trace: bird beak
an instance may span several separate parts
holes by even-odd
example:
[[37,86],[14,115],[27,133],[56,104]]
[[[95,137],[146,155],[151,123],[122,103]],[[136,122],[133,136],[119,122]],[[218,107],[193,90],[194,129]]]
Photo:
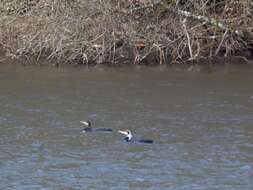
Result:
[[127,135],[129,134],[125,131],[118,130],[118,133],[125,134],[123,135]]
[[89,123],[85,121],[80,121],[80,123],[85,124],[83,125],[89,126]]

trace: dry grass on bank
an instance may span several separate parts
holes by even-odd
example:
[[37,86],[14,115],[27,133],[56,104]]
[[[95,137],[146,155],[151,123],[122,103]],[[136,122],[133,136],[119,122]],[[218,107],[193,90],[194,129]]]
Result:
[[[79,64],[96,63],[164,63],[181,62],[216,56],[223,56],[227,57],[235,55],[241,56],[246,59],[253,57],[253,3],[249,0],[238,0],[232,1],[218,0],[196,1],[178,0],[110,0],[104,1],[96,0],[2,0],[0,4],[0,43],[7,56],[17,59],[27,57],[34,57],[38,60],[44,58],[56,60],[60,63],[75,63]],[[190,12],[195,16],[201,16],[209,18],[211,22],[202,20],[198,18],[182,14],[177,10]],[[225,27],[220,27],[222,23]],[[235,33],[239,29],[240,33]]]

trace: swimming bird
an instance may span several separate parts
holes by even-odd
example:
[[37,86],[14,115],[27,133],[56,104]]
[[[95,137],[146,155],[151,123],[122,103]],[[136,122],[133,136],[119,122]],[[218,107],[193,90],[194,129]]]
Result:
[[124,138],[126,142],[132,142],[145,143],[152,144],[153,142],[153,140],[147,139],[141,139],[137,140],[133,138],[132,132],[129,130],[125,130],[121,131],[123,130],[118,130],[118,132],[125,135],[125,138]]
[[112,132],[112,129],[110,128],[93,128],[90,121],[80,121],[80,123],[84,124],[86,126],[82,131],[83,133],[90,132],[100,131],[103,132]]

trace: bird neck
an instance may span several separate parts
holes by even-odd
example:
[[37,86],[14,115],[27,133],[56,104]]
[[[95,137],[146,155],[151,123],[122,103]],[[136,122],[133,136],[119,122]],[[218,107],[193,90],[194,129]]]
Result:
[[131,140],[131,138],[127,137],[125,137],[125,140],[128,142],[132,141]]
[[133,136],[132,135],[131,133],[129,134],[125,137],[125,139],[127,142],[131,141]]

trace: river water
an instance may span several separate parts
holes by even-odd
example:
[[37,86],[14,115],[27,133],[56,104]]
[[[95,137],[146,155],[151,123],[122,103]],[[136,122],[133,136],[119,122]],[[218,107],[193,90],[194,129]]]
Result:
[[[66,67],[60,68],[32,66],[0,65],[0,189],[19,189],[23,190],[36,189],[85,189],[98,190],[102,189],[123,190],[133,189],[158,190],[253,190],[253,182],[253,68],[239,65],[227,66],[200,67],[187,69],[183,66],[179,67],[120,67],[116,68],[104,67],[93,68],[79,67]],[[152,138],[155,143],[150,145],[124,142],[122,135],[116,132],[120,129],[129,129],[138,137]],[[114,133],[81,133],[82,126],[79,120],[90,120],[96,127],[109,127],[113,129]]]

